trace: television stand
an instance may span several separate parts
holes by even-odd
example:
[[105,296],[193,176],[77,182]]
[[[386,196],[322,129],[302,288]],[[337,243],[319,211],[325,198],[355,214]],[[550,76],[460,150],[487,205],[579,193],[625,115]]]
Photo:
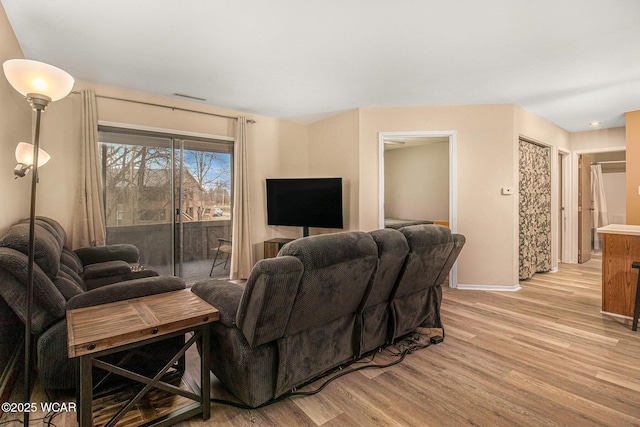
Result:
[[276,257],[280,249],[287,243],[295,239],[281,238],[275,238],[265,241],[264,242],[264,258],[271,258]]

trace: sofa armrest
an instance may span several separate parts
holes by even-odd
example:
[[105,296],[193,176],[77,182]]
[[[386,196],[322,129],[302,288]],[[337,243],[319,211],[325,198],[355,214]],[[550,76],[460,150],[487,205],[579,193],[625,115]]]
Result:
[[67,301],[65,308],[67,310],[98,305],[156,294],[184,289],[186,288],[184,281],[179,278],[171,276],[157,276],[111,284],[76,295]]
[[137,263],[139,260],[139,252],[136,246],[128,244],[116,244],[112,245],[80,248],[74,251],[77,254],[84,266],[91,264],[120,260],[129,263]]
[[129,270],[127,273],[118,275],[104,277],[92,279],[84,279],[86,290],[91,290],[119,282],[129,281],[143,278],[159,276],[159,275],[155,270],[149,269],[134,271]]
[[131,266],[127,262],[118,260],[116,261],[110,261],[92,264],[87,265],[82,274],[83,279],[87,280],[120,275],[126,274],[131,272]]
[[245,289],[234,283],[221,280],[206,280],[197,283],[192,286],[191,291],[210,304],[219,310],[219,322],[227,327],[236,327],[235,322],[237,311]]

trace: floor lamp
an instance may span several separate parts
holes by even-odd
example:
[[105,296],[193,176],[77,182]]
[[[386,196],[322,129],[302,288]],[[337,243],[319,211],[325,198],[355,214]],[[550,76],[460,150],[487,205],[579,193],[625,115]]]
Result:
[[[4,62],[3,67],[4,73],[11,86],[27,98],[36,114],[36,120],[31,159],[27,153],[29,147],[19,144],[16,150],[16,156],[19,163],[14,171],[16,178],[25,175],[29,170],[33,169],[32,177],[29,228],[28,259],[27,292],[25,316],[24,383],[24,403],[30,402],[31,385],[30,377],[31,363],[31,332],[33,297],[33,272],[34,268],[36,185],[38,180],[38,167],[46,162],[48,155],[39,149],[41,113],[45,110],[49,103],[66,97],[73,88],[74,80],[68,73],[53,66],[40,62],[22,59],[13,59]],[[24,411],[24,426],[29,426],[29,411]]]

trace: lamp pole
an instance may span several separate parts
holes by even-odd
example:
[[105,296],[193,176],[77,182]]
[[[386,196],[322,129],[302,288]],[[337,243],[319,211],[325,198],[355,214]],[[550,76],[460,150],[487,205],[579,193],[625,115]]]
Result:
[[[33,173],[32,177],[29,228],[27,281],[26,288],[25,332],[24,355],[24,404],[30,403],[31,393],[31,336],[34,289],[35,237],[36,188],[38,181],[38,165],[40,130],[41,115],[50,102],[65,98],[73,88],[74,81],[73,77],[64,71],[45,63],[23,59],[10,59],[3,63],[4,74],[13,88],[26,97],[36,114],[36,123],[35,127],[32,162]],[[29,426],[29,410],[24,410],[23,415],[23,422],[25,427]],[[24,177],[24,173],[15,175]],[[49,159],[43,157],[45,162]]]
[[[47,105],[31,103],[36,112],[36,120],[33,149],[33,169],[31,189],[28,253],[27,296],[27,300],[25,326],[24,351],[25,355],[24,378],[24,402],[29,404],[31,395],[31,381],[30,377],[31,365],[31,331],[33,300],[33,281],[35,250],[35,227],[36,193],[38,178],[38,161],[41,113]],[[29,411],[24,410],[23,417],[24,426],[29,426]]]

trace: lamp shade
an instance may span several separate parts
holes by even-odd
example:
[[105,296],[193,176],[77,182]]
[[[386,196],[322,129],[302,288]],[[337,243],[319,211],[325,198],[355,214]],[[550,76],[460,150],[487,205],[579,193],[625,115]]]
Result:
[[[33,145],[29,143],[23,142],[19,142],[17,146],[15,151],[15,155],[17,162],[27,166],[33,166]],[[39,148],[38,153],[38,167],[40,167],[47,163],[50,159],[50,155],[45,151]]]
[[73,77],[66,72],[54,66],[41,62],[23,59],[12,59],[4,62],[3,69],[6,77],[10,84],[20,93],[25,96],[29,94],[37,94],[49,97],[52,101],[56,101],[65,97],[69,94],[73,87],[74,81]]

